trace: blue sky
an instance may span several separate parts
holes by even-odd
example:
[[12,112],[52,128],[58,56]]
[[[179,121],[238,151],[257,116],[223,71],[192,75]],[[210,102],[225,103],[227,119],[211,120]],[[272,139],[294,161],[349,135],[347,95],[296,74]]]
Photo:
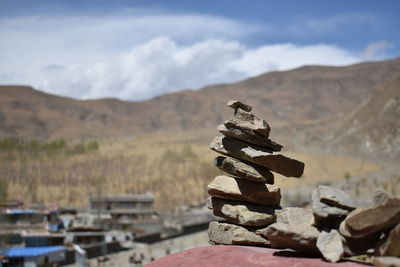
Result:
[[107,0],[79,1],[74,0],[56,1],[0,0],[0,84],[27,84],[51,93],[83,99],[106,97],[134,100],[143,100],[162,94],[189,88],[194,89],[211,84],[236,81],[270,71],[281,71],[312,64],[341,66],[366,61],[400,57],[400,15],[400,1],[230,1],[226,0],[206,1],[111,1]]

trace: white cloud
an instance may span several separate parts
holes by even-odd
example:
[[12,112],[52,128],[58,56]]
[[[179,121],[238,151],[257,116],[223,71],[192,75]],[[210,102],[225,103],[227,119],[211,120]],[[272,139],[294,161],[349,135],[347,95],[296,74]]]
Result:
[[381,41],[373,43],[372,43],[367,46],[361,54],[361,57],[366,60],[374,60],[378,58],[382,58],[386,56],[386,50],[394,46],[392,43],[385,41]]
[[361,61],[361,57],[342,48],[330,45],[322,44],[299,46],[290,43],[267,45],[252,48],[245,45],[243,38],[260,30],[259,26],[245,24],[216,16],[153,14],[128,12],[128,14],[103,17],[29,17],[0,19],[0,36],[8,36],[0,41],[0,83],[28,84],[51,93],[78,98],[118,97],[122,99],[143,100],[162,94],[188,88],[196,89],[206,85],[224,82],[232,82],[269,71],[290,69],[304,65],[314,64],[331,65],[345,65]]

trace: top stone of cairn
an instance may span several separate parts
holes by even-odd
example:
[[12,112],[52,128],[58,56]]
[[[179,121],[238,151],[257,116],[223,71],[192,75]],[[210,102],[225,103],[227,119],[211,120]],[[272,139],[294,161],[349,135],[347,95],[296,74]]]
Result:
[[235,110],[235,113],[233,114],[236,114],[238,109],[241,109],[247,112],[250,112],[252,109],[252,107],[246,104],[245,104],[238,100],[229,100],[227,104],[227,105]]

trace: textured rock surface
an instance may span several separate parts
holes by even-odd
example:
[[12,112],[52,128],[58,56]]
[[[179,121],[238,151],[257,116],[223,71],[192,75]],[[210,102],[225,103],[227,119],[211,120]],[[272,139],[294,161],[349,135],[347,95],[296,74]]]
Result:
[[212,196],[221,198],[226,199],[243,201],[271,206],[275,206],[280,204],[281,195],[280,190],[277,186],[273,185],[266,184],[253,182],[238,178],[235,178],[223,175],[215,177],[213,181],[208,185],[208,193]]
[[400,224],[398,224],[395,228],[391,230],[389,235],[383,243],[377,248],[376,249],[376,254],[380,256],[391,256],[400,257]]
[[256,132],[260,135],[265,137],[268,138],[270,131],[270,127],[266,121],[259,118],[253,114],[250,113],[239,109],[233,117],[224,123],[228,128],[233,127]]
[[210,145],[211,149],[221,154],[229,156],[242,160],[249,161],[264,167],[288,177],[299,177],[303,174],[304,168],[304,163],[290,158],[283,155],[279,154],[272,155],[269,150],[237,140],[227,137],[222,136],[218,136],[213,139]]
[[316,190],[320,202],[327,204],[331,206],[347,210],[354,210],[356,207],[350,196],[348,194],[341,190],[327,186],[321,185],[319,185]]
[[319,254],[316,244],[318,237],[320,233],[317,228],[312,226],[298,225],[279,223],[274,223],[266,228],[255,231],[261,235],[267,238],[271,244],[272,247],[279,248],[288,248],[306,253]]
[[349,233],[354,236],[366,236],[384,231],[389,230],[395,226],[400,223],[400,199],[392,198],[385,202],[385,204],[376,207],[365,209],[359,212],[347,217],[345,221],[346,226]]
[[227,221],[245,226],[266,226],[271,224],[276,221],[275,209],[265,206],[235,201],[226,200],[213,197],[211,199],[211,204],[215,215],[226,219]]
[[228,173],[235,176],[251,181],[255,182],[259,182],[273,184],[274,182],[274,175],[267,169],[256,165],[248,164],[239,161],[233,158],[229,158],[221,156],[217,156],[214,161],[215,166]]
[[281,223],[294,225],[301,226],[310,226],[314,224],[314,218],[312,210],[303,208],[293,207],[288,207],[286,208],[285,208],[277,214],[277,223]]
[[233,108],[235,110],[235,114],[239,108],[247,112],[250,112],[252,109],[253,108],[249,105],[245,104],[238,100],[229,100],[227,104],[227,106]]
[[312,193],[312,207],[315,218],[317,222],[324,221],[328,219],[333,219],[342,217],[342,218],[350,212],[347,210],[336,207],[333,207],[327,204],[320,201],[320,199],[317,188]]
[[382,188],[378,188],[374,190],[373,203],[374,206],[378,206],[383,205],[390,199],[390,195],[384,190]]
[[223,135],[231,137],[237,139],[269,149],[273,151],[279,151],[281,150],[283,146],[265,137],[258,134],[254,131],[242,129],[243,128],[238,128],[231,126],[229,128],[227,127],[223,124],[222,124],[217,127],[217,130],[223,134]]
[[214,222],[209,223],[208,235],[210,239],[210,243],[215,244],[219,244],[230,245],[234,244],[251,245],[259,245],[264,246],[269,245],[269,242],[264,238],[254,232],[254,230],[240,226],[228,223],[218,222]]
[[316,245],[319,250],[323,256],[326,260],[332,262],[336,262],[340,260],[344,253],[343,240],[342,236],[340,235],[338,231],[333,229],[330,232],[322,231],[318,237]]
[[374,266],[379,267],[400,267],[400,258],[394,257],[375,257],[373,262]]

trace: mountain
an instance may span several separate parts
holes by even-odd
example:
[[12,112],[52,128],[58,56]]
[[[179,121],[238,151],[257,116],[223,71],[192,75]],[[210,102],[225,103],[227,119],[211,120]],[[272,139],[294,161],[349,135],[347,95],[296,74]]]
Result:
[[344,151],[356,151],[369,156],[385,155],[397,159],[400,155],[400,74],[395,80],[385,83],[377,90],[362,104],[346,117],[336,128],[331,131],[332,134],[326,136],[329,138],[328,143],[337,148]]
[[274,126],[286,124],[295,124],[317,120],[325,120],[349,113],[357,106],[366,100],[377,87],[394,79],[400,72],[400,58],[378,62],[363,63],[344,67],[307,66],[285,72],[271,72],[235,83],[208,86],[196,91],[187,90],[157,97],[148,101],[136,102],[122,101],[115,99],[85,100],[76,100],[47,94],[25,86],[0,86],[0,137],[12,136],[16,137],[49,139],[60,138],[81,138],[107,136],[130,136],[157,131],[213,129],[232,113],[224,104],[230,99],[240,99],[254,107],[255,113],[268,120]]

